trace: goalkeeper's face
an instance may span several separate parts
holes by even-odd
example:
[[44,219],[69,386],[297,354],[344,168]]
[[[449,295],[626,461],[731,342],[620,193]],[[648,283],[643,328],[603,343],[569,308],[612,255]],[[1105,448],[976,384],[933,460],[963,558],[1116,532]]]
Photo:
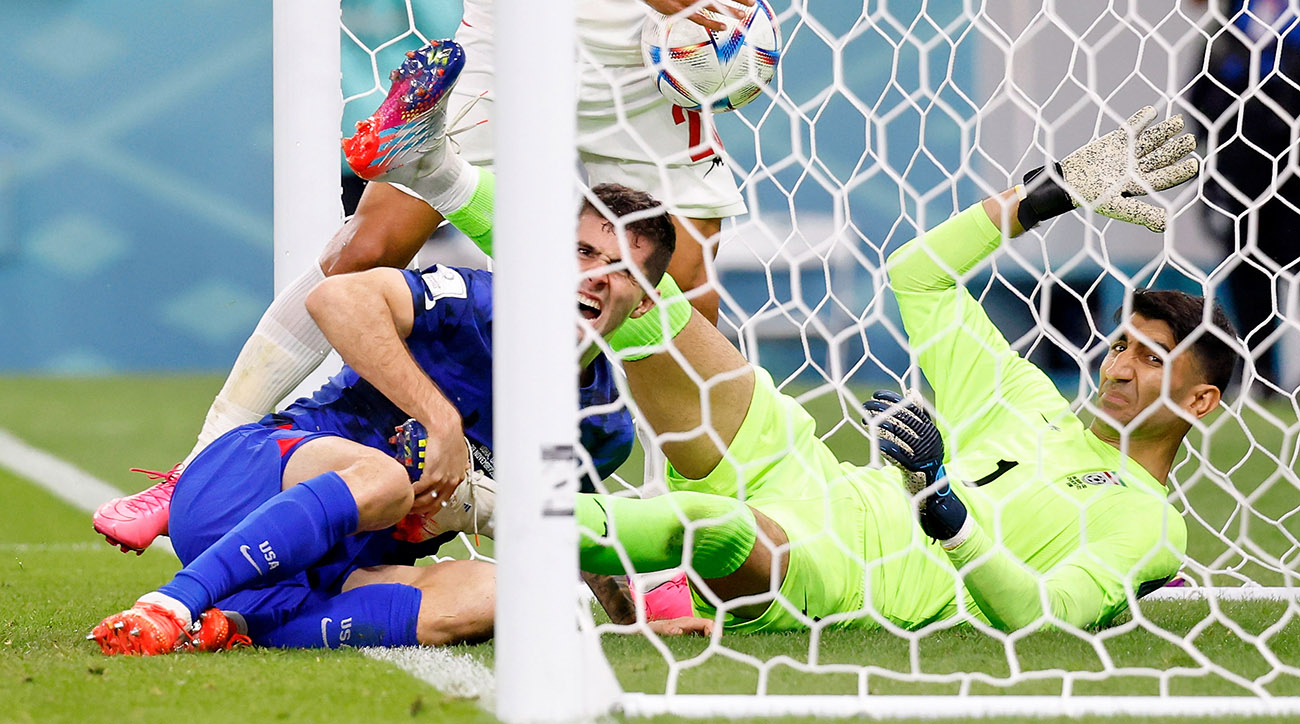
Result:
[[1094,423],[1094,431],[1109,433],[1105,437],[1118,437],[1119,431],[1126,431],[1131,440],[1166,439],[1174,435],[1180,440],[1190,427],[1190,420],[1201,418],[1217,407],[1219,399],[1218,388],[1206,383],[1194,354],[1186,348],[1177,350],[1173,330],[1167,322],[1134,314],[1111,342],[1108,352],[1101,365],[1096,405],[1100,413]]
[[[645,313],[653,304],[633,272],[633,266],[642,270],[651,252],[650,243],[635,235],[629,235],[625,251],[612,224],[595,213],[582,213],[579,218],[577,244],[580,279],[578,291],[578,313],[583,322],[601,336],[606,337],[630,317],[637,317]],[[580,324],[578,332],[579,343],[584,339],[584,325]]]

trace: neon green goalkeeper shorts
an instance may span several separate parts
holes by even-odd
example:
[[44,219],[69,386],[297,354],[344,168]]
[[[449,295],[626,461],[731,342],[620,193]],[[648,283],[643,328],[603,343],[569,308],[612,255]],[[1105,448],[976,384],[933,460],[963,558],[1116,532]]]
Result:
[[[860,625],[865,594],[864,548],[866,544],[867,500],[860,487],[875,472],[840,462],[816,434],[814,420],[796,400],[777,391],[769,373],[756,366],[754,397],[744,420],[723,461],[707,476],[698,480],[685,479],[669,465],[667,483],[670,490],[688,490],[739,498],[780,525],[790,540],[788,570],[783,585],[764,614],[748,621],[728,614],[723,619],[727,629],[747,632],[809,629],[813,622],[835,616],[838,621],[829,627]],[[717,610],[695,591],[695,608],[701,616],[714,616]]]

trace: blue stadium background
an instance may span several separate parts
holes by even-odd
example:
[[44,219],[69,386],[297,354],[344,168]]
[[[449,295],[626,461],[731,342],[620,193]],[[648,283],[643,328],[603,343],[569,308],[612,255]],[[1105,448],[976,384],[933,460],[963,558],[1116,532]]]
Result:
[[[271,156],[271,3],[188,0],[162,3],[127,0],[0,3],[0,21],[10,41],[0,48],[0,338],[0,372],[76,374],[226,368],[271,298]],[[903,112],[889,122],[885,138],[867,129],[866,116],[841,95],[819,104],[816,99],[832,82],[831,50],[806,26],[789,43],[782,71],[787,95],[816,112],[794,132],[776,122],[764,127],[764,158],[782,158],[798,137],[815,162],[790,165],[756,188],[761,208],[784,212],[788,201],[777,185],[793,187],[809,165],[825,178],[859,183],[840,199],[806,179],[794,196],[800,215],[829,215],[838,202],[868,238],[893,246],[894,222],[905,209],[895,179],[879,171],[887,164],[917,189],[951,182],[945,169],[960,166],[960,140],[955,122],[931,116],[922,132],[920,111]],[[940,86],[952,57],[956,84],[967,84],[974,62],[941,43],[929,51],[932,78],[921,78],[918,52],[892,53],[902,28],[875,30],[844,56],[843,79],[868,105],[897,106],[906,88]],[[345,23],[365,41],[376,44],[400,31],[406,20],[402,0],[344,0]],[[459,0],[415,0],[418,26],[428,35],[450,34],[459,19]],[[861,9],[850,3],[818,3],[815,12],[829,37],[842,37],[861,28]],[[729,272],[723,280],[750,312],[768,299],[764,282],[743,272]],[[366,55],[344,41],[345,93],[357,93],[370,84]],[[959,23],[961,0],[928,3],[929,17]],[[953,193],[936,195],[931,213],[948,214],[957,195],[973,201],[973,191],[959,184]],[[809,307],[824,293],[823,271],[803,269]],[[379,55],[381,72],[416,41],[412,39]],[[865,304],[875,292],[867,284],[845,293],[854,304]],[[960,115],[975,113],[967,102],[940,90]],[[753,147],[728,146],[742,164],[753,163]],[[924,22],[906,31],[924,40],[938,31]],[[345,125],[374,104],[350,104]],[[788,279],[778,280],[778,296],[789,294]],[[931,157],[915,154],[922,137]],[[897,351],[872,350],[889,359]]]

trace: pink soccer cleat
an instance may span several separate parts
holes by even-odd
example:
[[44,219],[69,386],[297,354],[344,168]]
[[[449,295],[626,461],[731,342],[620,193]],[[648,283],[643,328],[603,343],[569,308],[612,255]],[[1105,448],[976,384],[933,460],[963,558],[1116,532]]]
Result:
[[370,117],[357,123],[355,135],[343,140],[343,147],[347,163],[359,177],[369,180],[379,179],[389,172],[412,162],[446,141],[446,102],[465,62],[464,50],[452,40],[434,40],[420,49],[408,52],[402,65],[390,74],[391,86],[385,100]]
[[643,597],[647,621],[666,620],[693,616],[692,598],[686,576],[683,571],[673,578],[648,591],[642,596],[636,593],[636,588],[631,589],[634,600]]
[[96,531],[105,536],[109,543],[120,547],[123,552],[134,551],[139,556],[157,537],[167,532],[171,499],[182,469],[180,463],[166,473],[136,469],[132,469],[160,482],[138,493],[108,501],[99,507],[93,515],[93,524]]

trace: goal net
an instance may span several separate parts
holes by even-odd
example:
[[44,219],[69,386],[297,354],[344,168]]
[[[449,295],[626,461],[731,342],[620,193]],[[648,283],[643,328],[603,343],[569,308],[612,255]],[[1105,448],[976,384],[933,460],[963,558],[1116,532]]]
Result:
[[[1169,213],[1169,230],[1161,235],[1081,209],[1010,241],[959,279],[1016,351],[1044,371],[1085,426],[1097,412],[1098,373],[1132,289],[1159,286],[1214,297],[1228,307],[1249,347],[1244,372],[1225,394],[1222,409],[1194,422],[1169,474],[1167,497],[1187,530],[1185,563],[1171,584],[1138,598],[1138,580],[1126,587],[1128,609],[1103,628],[1066,626],[1049,615],[1022,631],[1002,631],[968,609],[905,626],[871,609],[872,590],[861,609],[810,619],[776,587],[754,599],[789,611],[802,625],[783,633],[744,633],[741,615],[724,605],[708,638],[654,634],[643,602],[633,624],[614,623],[578,588],[573,597],[583,640],[597,644],[621,691],[609,705],[628,714],[763,716],[800,713],[910,717],[1133,713],[1196,715],[1255,713],[1300,714],[1300,512],[1297,454],[1295,253],[1277,235],[1300,228],[1295,154],[1300,118],[1300,11],[1291,3],[1157,0],[1103,3],[943,0],[921,3],[772,1],[785,43],[776,80],[756,102],[734,113],[692,116],[702,140],[735,176],[747,207],[704,246],[708,286],[721,297],[718,327],[750,363],[771,372],[776,388],[812,414],[818,436],[841,461],[870,468],[882,463],[860,409],[876,388],[926,387],[886,276],[886,257],[904,243],[970,205],[1016,184],[1025,172],[1066,155],[1150,103],[1162,117],[1181,112],[1200,137],[1201,178],[1154,197]],[[345,115],[355,121],[377,104],[402,53],[457,30],[458,3],[342,1]],[[634,459],[600,484],[601,492],[629,499],[665,491],[663,448],[684,438],[644,432]],[[630,588],[639,593],[683,570],[696,591],[696,608],[711,597],[690,558],[658,577],[629,574]],[[637,146],[654,149],[657,139],[639,136],[625,97],[612,93],[611,113]],[[568,61],[548,43],[496,48],[496,53],[530,53],[537,64]],[[579,75],[601,77],[602,53],[578,47]],[[433,246],[422,262],[476,263],[445,246]],[[698,378],[706,428],[713,391],[730,378]],[[516,372],[536,385],[569,385],[572,378],[542,380],[521,363]],[[850,554],[868,588],[878,562]],[[1009,463],[1044,467],[1048,449]],[[622,379],[623,402],[635,411],[643,402]],[[541,691],[568,671],[536,671]],[[600,144],[589,127],[578,125],[576,143]],[[464,541],[468,556],[490,556],[492,547]],[[569,631],[563,616],[532,626]],[[572,315],[572,292],[567,292],[556,314]],[[681,513],[688,540],[699,529]],[[571,220],[550,236],[569,238]],[[928,544],[918,528],[911,545]],[[513,213],[502,199],[497,218]]]

